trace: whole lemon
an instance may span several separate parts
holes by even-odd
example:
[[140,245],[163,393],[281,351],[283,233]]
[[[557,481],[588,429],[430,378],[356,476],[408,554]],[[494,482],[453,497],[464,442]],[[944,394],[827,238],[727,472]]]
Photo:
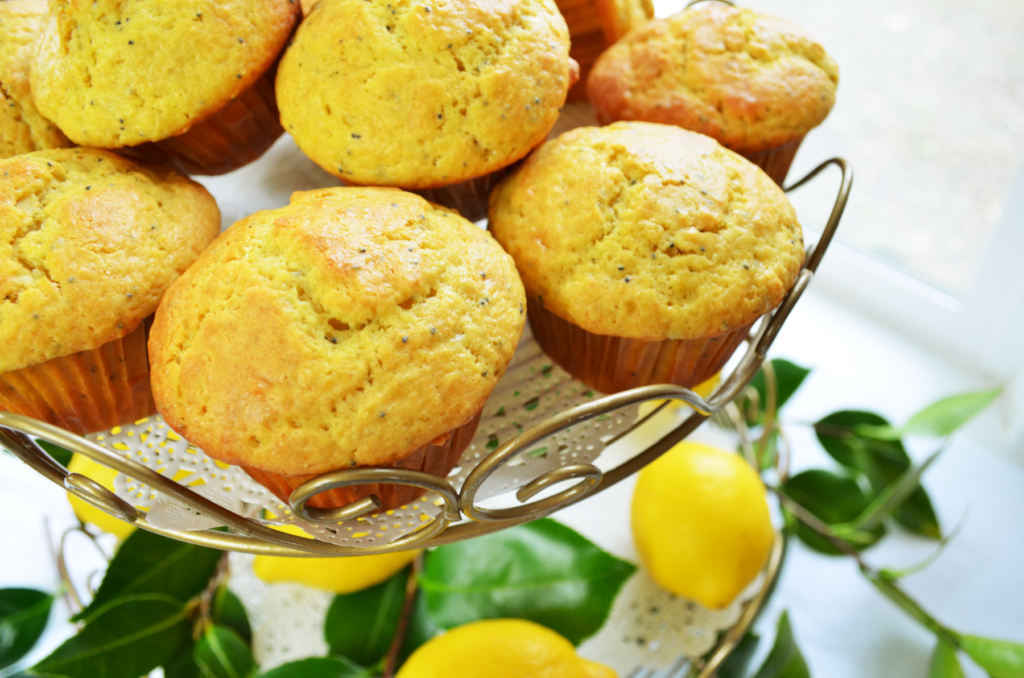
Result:
[[710,609],[723,609],[758,575],[768,558],[774,539],[765,488],[759,476],[739,455],[694,442],[682,442],[640,472],[634,493],[631,514],[634,538],[641,560],[652,578],[665,589],[681,597],[696,601]]
[[397,674],[397,678],[616,678],[617,674],[606,666],[580,658],[569,641],[554,631],[532,622],[516,619],[498,619],[470,623],[459,627],[429,641],[414,652]]
[[[103,531],[113,534],[120,540],[127,538],[136,528],[132,525],[108,514],[104,511],[86,502],[72,494],[68,493],[69,501],[75,514],[81,522],[91,524]],[[118,475],[116,471],[94,461],[87,456],[75,453],[67,467],[70,472],[86,476],[110,490],[114,491],[114,478]]]
[[[403,551],[378,555],[332,558],[301,558],[270,556],[257,556],[253,563],[254,574],[263,581],[270,583],[288,582],[301,584],[319,590],[341,594],[352,593],[383,582],[407,566],[416,558],[420,551]],[[310,538],[308,534],[296,527],[284,525],[273,528],[295,535]]]

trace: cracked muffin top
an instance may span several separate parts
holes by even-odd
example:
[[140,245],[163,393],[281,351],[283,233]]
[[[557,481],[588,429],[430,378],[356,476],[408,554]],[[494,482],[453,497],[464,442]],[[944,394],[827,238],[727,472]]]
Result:
[[623,38],[599,57],[587,81],[588,97],[602,125],[622,119],[672,124],[710,136],[729,148],[745,154],[764,151],[799,139],[825,119],[834,104],[839,69],[822,47],[798,27],[786,21],[743,9],[712,2],[651,22]]
[[54,124],[40,115],[35,106],[30,91],[29,78],[32,50],[47,8],[47,0],[6,0],[0,3],[0,159],[38,150],[66,147],[72,145]]
[[300,4],[293,0],[64,0],[50,2],[30,78],[38,109],[78,144],[115,149],[161,140],[187,132],[192,125],[217,112],[232,99],[251,87],[277,59],[297,19]]
[[281,62],[277,77],[277,96],[283,125],[305,154],[327,171],[349,183],[419,189],[434,188],[478,177],[516,162],[546,138],[579,71],[569,56],[569,31],[553,0],[426,0],[414,3],[395,0],[320,0],[301,25]]
[[486,232],[452,212],[407,192],[389,188],[333,188],[293,194],[290,206],[254,214],[230,227],[169,290],[155,318],[150,337],[151,379],[158,409],[172,428],[219,460],[285,475],[315,474],[350,466],[392,463],[472,418],[482,406],[511,359],[523,329],[525,296],[512,260]]
[[220,216],[215,201],[202,186],[168,169],[143,167],[110,152],[92,149],[61,149],[35,152],[0,161],[0,347],[0,372],[12,371],[99,346],[127,335],[155,311],[166,288],[192,263],[219,232]]
[[708,137],[667,125],[622,122],[599,128],[578,128],[544,144],[490,195],[490,230],[515,260],[528,295],[556,315],[593,333],[653,341],[712,337],[750,323],[779,304],[795,281],[804,257],[802,233],[794,211],[781,189],[762,170]]

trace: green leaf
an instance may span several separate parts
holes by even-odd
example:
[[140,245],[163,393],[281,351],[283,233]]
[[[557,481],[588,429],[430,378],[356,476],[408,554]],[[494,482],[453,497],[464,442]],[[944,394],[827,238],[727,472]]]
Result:
[[248,645],[234,630],[225,626],[210,625],[204,635],[194,647],[194,660],[199,667],[202,678],[246,678],[254,672],[256,667]]
[[430,616],[425,596],[418,592],[411,612],[402,645],[400,649],[396,668],[400,668],[412,653],[421,646],[444,631],[433,620]]
[[910,468],[879,493],[864,512],[849,525],[854,529],[872,529],[878,525],[919,488],[920,477],[938,457],[945,448],[940,448],[926,459],[922,464]]
[[309,658],[285,664],[265,673],[261,674],[260,678],[368,678],[374,675],[373,671],[361,667],[342,657],[327,657],[325,658]]
[[216,624],[233,629],[246,643],[251,642],[252,631],[245,608],[237,596],[230,591],[226,586],[221,586],[217,591],[214,598],[211,613],[212,620]]
[[52,596],[42,591],[24,588],[0,589],[0,669],[10,666],[27,654],[33,648],[46,627],[53,600]]
[[349,594],[336,596],[328,611],[324,628],[325,638],[332,654],[344,656],[363,666],[371,666],[386,655],[401,615],[409,573],[408,568],[396,574],[384,582],[373,587]]
[[754,678],[810,678],[810,673],[806,663],[794,639],[787,612],[783,612],[778,623],[776,641],[765,662],[757,673]]
[[66,468],[70,464],[73,454],[72,452],[62,447],[41,439],[36,439],[37,444],[43,449],[56,461]]
[[89,619],[97,610],[118,597],[131,594],[151,593],[164,595],[184,603],[204,590],[213,575],[222,552],[169,539],[144,530],[135,530],[119,548],[106,573],[98,592],[89,606],[72,619],[76,621]]
[[930,665],[928,678],[964,678],[964,674],[958,658],[956,649],[940,638],[933,653]]
[[547,626],[577,644],[596,632],[604,622],[615,596],[625,581],[635,570],[634,566],[605,552],[569,528],[549,519],[541,520],[483,537],[443,546],[427,555],[419,582],[431,616],[441,628],[451,628],[473,621],[496,618],[522,618]]
[[189,638],[190,628],[184,607],[179,601],[164,595],[142,594],[122,597],[96,610],[84,630],[64,643],[50,655],[30,669],[32,673],[42,676],[69,678],[137,678],[168,662],[180,646]]
[[[855,480],[823,470],[808,470],[790,478],[783,484],[783,492],[791,499],[829,525],[840,525],[851,522],[866,510],[870,501]],[[812,549],[831,555],[840,555],[839,551],[826,539],[800,521],[796,530],[797,536]],[[846,539],[854,548],[863,549],[875,543],[885,532],[884,526],[880,525],[864,534],[864,538],[855,541],[847,535]]]
[[973,392],[947,397],[932,404],[912,416],[902,428],[903,433],[926,435],[943,437],[949,435],[984,409],[1001,394],[1001,389],[997,388],[987,391]]
[[[776,381],[776,411],[780,410],[802,384],[811,371],[809,368],[802,367],[784,359],[774,359],[769,362],[774,369]],[[758,405],[756,417],[748,419],[748,425],[757,425],[764,421],[767,398],[766,381],[763,367],[749,383],[758,392]]]
[[195,663],[194,654],[195,645],[190,636],[178,649],[169,660],[163,664],[164,678],[201,678],[201,672],[199,666]]
[[975,636],[963,635],[960,639],[961,648],[993,678],[1024,678],[1024,644]]
[[748,631],[726,659],[715,674],[719,678],[743,678],[748,675],[747,671],[751,660],[756,650],[760,640],[759,636],[752,632]]
[[[889,422],[875,413],[856,411],[840,411],[826,417],[815,424],[817,438],[825,450],[838,462],[856,475],[865,475],[876,494],[882,492],[911,467],[911,461],[899,439],[883,440],[857,433],[865,427],[885,428],[890,426]],[[929,496],[923,488],[919,487],[894,511],[893,518],[911,532],[934,539],[941,539],[941,529]]]

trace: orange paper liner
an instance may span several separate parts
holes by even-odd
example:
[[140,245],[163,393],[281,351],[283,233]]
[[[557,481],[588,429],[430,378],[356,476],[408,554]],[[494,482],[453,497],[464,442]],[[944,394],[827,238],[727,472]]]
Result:
[[804,138],[802,135],[796,140],[768,150],[755,153],[740,153],[747,159],[763,169],[776,184],[782,187],[788,174],[789,169]]
[[148,357],[146,345],[148,319],[125,337],[105,344],[96,349],[84,351],[61,357],[36,365],[0,374],[0,408],[52,424],[79,435],[98,432],[152,415],[156,410],[150,387]]
[[[418,448],[402,459],[392,464],[375,468],[403,468],[421,471],[445,479],[458,462],[474,435],[482,413],[482,409],[467,423],[448,432],[426,445]],[[381,503],[380,511],[392,510],[411,503],[422,497],[427,491],[419,487],[384,483],[378,484],[374,483],[344,487],[326,491],[316,495],[307,502],[308,506],[319,508],[334,508],[348,505],[371,494],[377,495]],[[243,466],[243,470],[255,480],[275,494],[281,500],[288,504],[292,492],[302,484],[321,474],[288,476]]]
[[156,142],[151,142],[128,148],[117,149],[119,153],[138,160],[170,165],[183,173],[198,175],[219,175],[232,171],[258,159],[285,132],[280,124],[274,86],[276,62],[253,86],[243,92],[214,114],[194,124],[186,133]]
[[470,221],[475,222],[487,217],[489,198],[491,192],[496,185],[513,168],[518,166],[518,162],[509,166],[471,180],[434,189],[413,190],[411,191],[434,203],[457,210],[463,217]]
[[571,40],[570,56],[577,61],[580,67],[580,80],[569,89],[567,102],[586,101],[586,80],[593,65],[601,53],[631,30],[638,27],[654,16],[653,6],[649,0],[555,0],[567,24]]
[[528,317],[534,338],[549,357],[574,377],[603,394],[611,394],[647,385],[668,383],[691,388],[709,379],[719,371],[746,337],[753,323],[710,338],[687,340],[646,341],[591,333],[545,309],[533,299],[528,299]]

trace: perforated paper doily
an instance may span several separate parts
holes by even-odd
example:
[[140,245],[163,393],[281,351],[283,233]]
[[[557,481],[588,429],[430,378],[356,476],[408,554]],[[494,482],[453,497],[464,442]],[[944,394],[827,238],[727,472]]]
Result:
[[[327,526],[298,519],[280,500],[238,468],[216,461],[172,431],[158,415],[102,433],[88,436],[92,440],[186,486],[206,498],[238,514],[261,522],[292,523],[319,539],[342,545],[389,543],[409,533],[440,512],[441,499],[431,492],[418,502],[396,510]],[[527,329],[509,368],[486,403],[477,433],[448,479],[458,491],[473,467],[501,444],[526,429],[562,411],[600,396],[568,375],[543,354]],[[606,442],[629,429],[637,419],[637,407],[631,407],[570,428],[536,445],[496,472],[477,495],[478,501],[512,491],[546,472],[562,466],[593,461],[604,450]],[[118,474],[114,490],[122,498],[146,513],[147,522],[157,527],[178,530],[196,530],[217,527],[218,523],[138,480]]]

